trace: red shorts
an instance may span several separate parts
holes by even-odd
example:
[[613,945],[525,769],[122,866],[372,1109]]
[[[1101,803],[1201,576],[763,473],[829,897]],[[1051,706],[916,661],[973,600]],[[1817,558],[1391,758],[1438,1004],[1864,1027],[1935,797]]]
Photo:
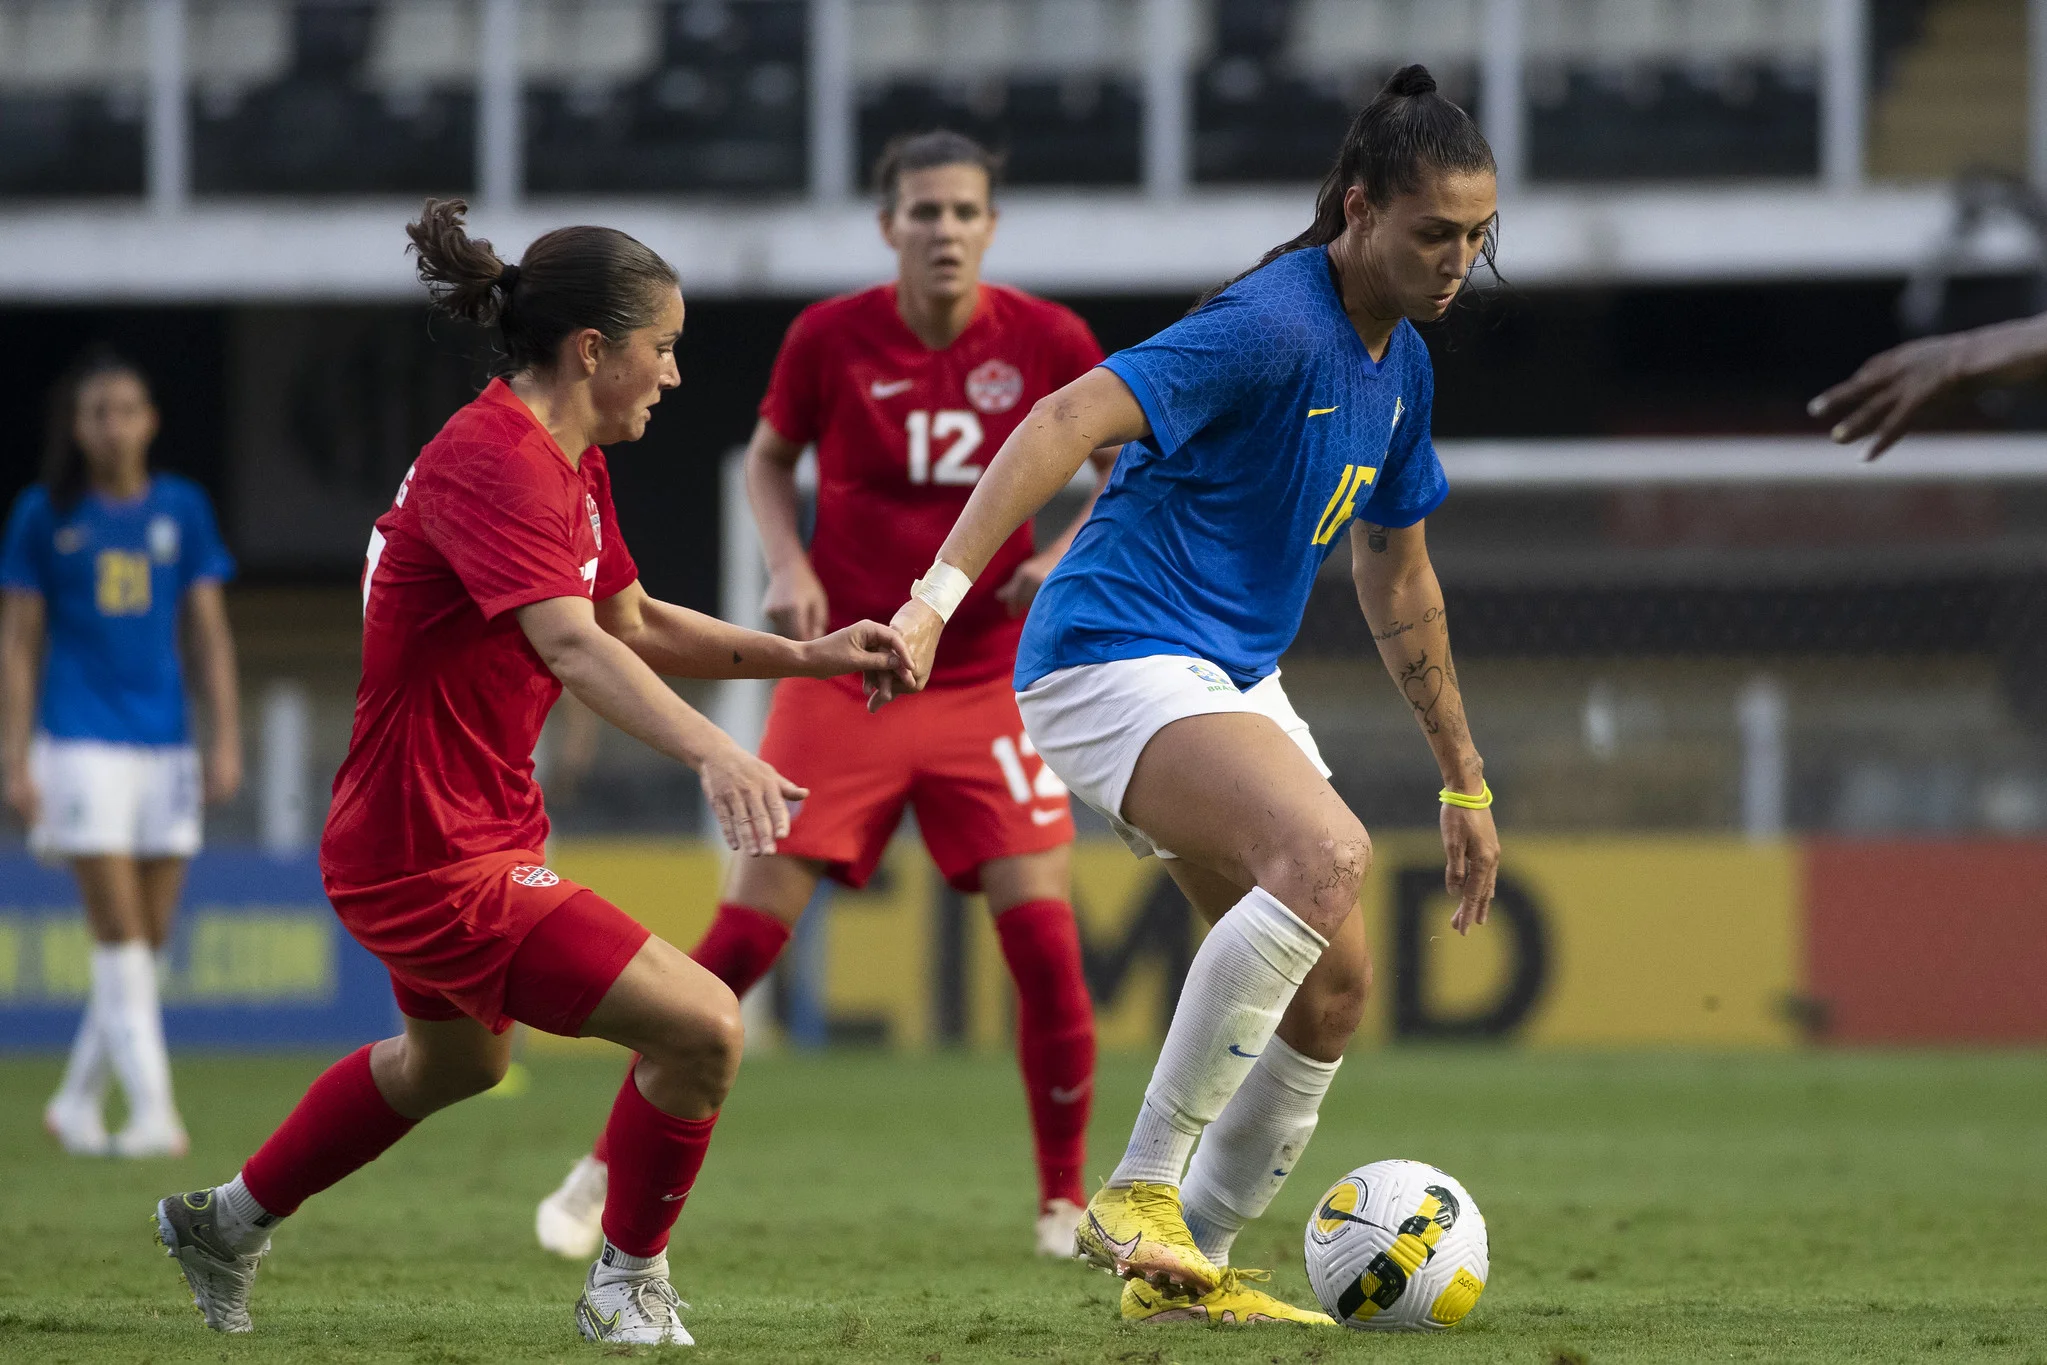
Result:
[[966,893],[980,890],[979,867],[992,859],[1041,852],[1073,841],[1075,833],[1065,787],[1035,753],[1025,731],[1007,678],[901,697],[875,715],[868,715],[858,680],[785,679],[776,686],[759,754],[786,777],[810,790],[777,852],[825,863],[830,876],[856,889],[867,884],[908,804],[914,808],[923,841],[947,882]]
[[387,967],[402,1014],[427,1021],[471,1017],[497,1033],[516,1021],[572,1037],[649,935],[649,931],[593,892],[554,874],[532,851],[518,850],[472,859],[431,872],[366,886],[327,882],[326,892],[349,933]]

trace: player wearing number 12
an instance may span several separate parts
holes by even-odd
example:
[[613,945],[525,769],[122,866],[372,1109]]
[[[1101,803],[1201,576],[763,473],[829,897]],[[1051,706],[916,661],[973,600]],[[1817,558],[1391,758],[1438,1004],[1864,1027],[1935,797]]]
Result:
[[[748,487],[773,577],[766,608],[777,629],[800,640],[896,607],[964,507],[985,462],[1037,400],[1091,369],[1103,355],[1088,326],[1066,308],[979,280],[979,263],[994,231],[991,157],[969,138],[939,131],[903,139],[885,152],[877,173],[883,235],[899,256],[897,281],[812,305],[791,326],[780,351],[746,460]],[[1009,684],[1026,608],[1066,542],[1035,552],[1029,528],[1008,536],[956,618],[926,693],[879,717],[868,716],[858,679],[789,679],[777,685],[760,755],[811,792],[774,856],[735,862],[715,922],[691,955],[742,994],[769,971],[823,876],[857,888],[871,877],[907,805],[941,873],[959,890],[984,892],[1018,995],[1018,1050],[1032,1122],[1039,1181],[1037,1244],[1044,1254],[1071,1255],[1094,1064],[1093,1019],[1069,897],[1067,847],[1075,836],[1065,788],[1032,751]],[[607,1156],[601,1144],[537,1210],[542,1245],[572,1256],[589,1244]],[[807,550],[799,535],[794,465],[812,442],[819,462],[815,529]]]

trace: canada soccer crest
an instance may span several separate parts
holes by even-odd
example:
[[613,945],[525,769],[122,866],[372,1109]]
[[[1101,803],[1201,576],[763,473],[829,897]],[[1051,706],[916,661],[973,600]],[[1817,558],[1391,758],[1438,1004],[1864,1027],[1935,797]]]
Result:
[[556,885],[560,882],[559,875],[544,866],[534,865],[516,865],[510,872],[511,880],[516,884],[530,888],[544,888]]
[[595,545],[601,554],[602,548],[602,541],[601,520],[598,507],[593,495],[586,493],[587,511]]
[[1016,367],[1003,360],[990,360],[971,371],[965,381],[966,394],[973,407],[985,414],[995,414],[1009,411],[1019,402],[1023,391],[1023,377]]

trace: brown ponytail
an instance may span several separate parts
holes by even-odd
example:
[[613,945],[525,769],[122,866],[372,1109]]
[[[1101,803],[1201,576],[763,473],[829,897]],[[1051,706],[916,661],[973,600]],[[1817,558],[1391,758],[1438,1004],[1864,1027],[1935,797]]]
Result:
[[498,330],[508,373],[551,366],[563,338],[590,327],[614,344],[658,319],[664,298],[680,283],[674,268],[644,244],[614,229],[584,225],[557,229],[536,239],[516,266],[504,263],[487,240],[469,237],[465,225],[465,200],[427,200],[418,221],[407,226],[420,277],[441,312]]

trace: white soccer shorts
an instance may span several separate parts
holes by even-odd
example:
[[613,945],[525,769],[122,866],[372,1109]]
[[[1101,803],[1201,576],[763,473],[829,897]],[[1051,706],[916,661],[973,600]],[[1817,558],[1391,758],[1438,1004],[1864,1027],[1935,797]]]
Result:
[[195,748],[188,745],[151,746],[84,740],[62,740],[39,736],[31,746],[30,765],[41,799],[40,819],[29,835],[30,851],[44,857],[123,855],[142,857],[191,857],[201,845],[200,768]]
[[1137,761],[1153,734],[1174,721],[1201,714],[1248,712],[1269,717],[1294,741],[1325,779],[1330,775],[1308,727],[1284,693],[1278,671],[1241,692],[1220,668],[1196,657],[1161,655],[1075,666],[1046,675],[1016,696],[1027,733],[1040,756],[1075,795],[1104,816],[1137,856],[1176,857],[1123,820],[1120,807]]

